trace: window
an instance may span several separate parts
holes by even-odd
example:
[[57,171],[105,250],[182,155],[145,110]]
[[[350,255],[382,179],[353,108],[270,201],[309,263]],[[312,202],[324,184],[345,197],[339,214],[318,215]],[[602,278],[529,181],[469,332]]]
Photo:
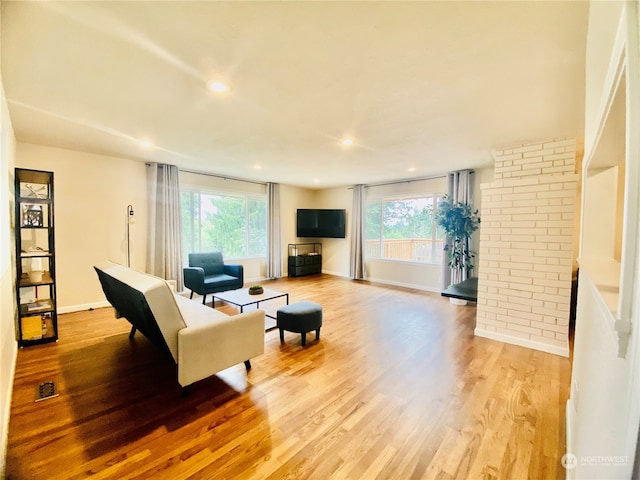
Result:
[[380,258],[409,261],[423,263],[439,263],[442,259],[445,233],[436,224],[433,213],[434,208],[443,196],[439,194],[424,194],[419,196],[387,197],[368,201],[365,223],[365,258]]
[[267,212],[266,197],[262,195],[233,194],[213,192],[182,190],[181,200],[183,231],[183,254],[186,262],[189,252],[220,250],[226,258],[260,257],[267,255]]

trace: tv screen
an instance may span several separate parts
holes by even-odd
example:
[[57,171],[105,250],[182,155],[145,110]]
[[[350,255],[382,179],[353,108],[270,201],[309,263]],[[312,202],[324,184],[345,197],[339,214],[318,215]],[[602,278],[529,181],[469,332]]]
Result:
[[297,237],[337,238],[346,238],[346,214],[344,209],[297,209]]

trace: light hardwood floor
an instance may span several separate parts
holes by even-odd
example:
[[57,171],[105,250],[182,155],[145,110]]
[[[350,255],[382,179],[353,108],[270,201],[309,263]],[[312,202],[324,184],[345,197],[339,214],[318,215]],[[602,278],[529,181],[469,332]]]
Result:
[[[570,362],[564,358],[473,336],[475,306],[457,307],[436,294],[321,275],[264,282],[270,288],[289,292],[292,302],[306,299],[323,304],[324,321],[319,342],[310,334],[305,348],[301,347],[299,334],[287,333],[282,345],[276,329],[265,334],[265,354],[252,360],[253,369],[247,374],[242,363],[194,385],[191,395],[183,399],[173,363],[138,333],[133,341],[128,341],[129,322],[114,318],[111,308],[60,315],[60,342],[19,350],[9,432],[7,474],[10,479],[182,479],[546,479],[565,478],[560,462],[565,446],[564,409],[568,393]],[[61,396],[34,403],[37,384],[55,380]],[[234,312],[233,306],[216,304],[216,308]]]

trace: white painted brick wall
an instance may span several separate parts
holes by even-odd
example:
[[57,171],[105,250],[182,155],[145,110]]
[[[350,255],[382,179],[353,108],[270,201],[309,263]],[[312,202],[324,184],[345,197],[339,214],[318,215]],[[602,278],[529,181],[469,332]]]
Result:
[[521,178],[530,176],[571,174],[575,172],[575,164],[576,148],[574,140],[559,138],[540,143],[523,144],[494,150],[495,166],[495,180],[510,178]]
[[495,166],[495,182],[482,185],[482,202],[478,275],[479,279],[476,334],[492,337],[568,356],[568,326],[573,257],[573,229],[578,181],[579,177],[575,172],[576,150],[575,139],[559,138],[539,142],[530,142],[507,146],[494,150]]

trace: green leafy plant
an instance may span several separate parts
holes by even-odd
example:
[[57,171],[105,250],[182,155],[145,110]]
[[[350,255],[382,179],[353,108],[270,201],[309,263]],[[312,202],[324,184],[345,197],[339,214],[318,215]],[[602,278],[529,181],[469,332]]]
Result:
[[480,223],[480,219],[478,215],[478,210],[473,211],[467,203],[455,201],[449,196],[445,195],[435,211],[435,218],[438,226],[442,228],[451,241],[451,244],[446,244],[444,248],[448,258],[449,262],[448,264],[452,271],[452,284],[460,283],[463,279],[463,272],[469,273],[473,268],[472,259],[476,256],[468,247],[470,237],[478,228]]
[[261,290],[264,288],[260,285],[254,285],[250,287],[249,286],[249,290],[255,291],[257,290]]

